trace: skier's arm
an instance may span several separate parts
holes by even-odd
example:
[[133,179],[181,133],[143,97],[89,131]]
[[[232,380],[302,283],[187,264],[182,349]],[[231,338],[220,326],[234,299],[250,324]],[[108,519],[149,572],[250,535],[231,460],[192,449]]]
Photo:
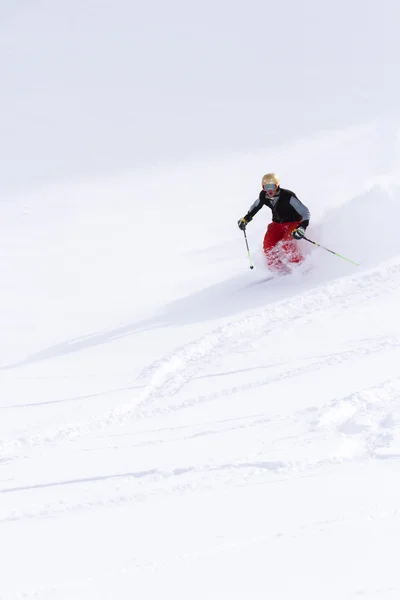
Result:
[[248,212],[245,216],[244,218],[245,218],[247,222],[251,221],[252,219],[262,207],[263,203],[260,198],[257,198],[257,199],[251,206]]
[[299,220],[302,220],[298,227],[302,227],[304,230],[309,226],[310,214],[309,210],[296,196],[292,196],[290,200],[291,205],[299,215]]
[[238,225],[241,230],[245,229],[247,224],[251,221],[255,214],[262,208],[263,204],[263,203],[259,197],[252,205],[249,210],[243,218],[238,220]]

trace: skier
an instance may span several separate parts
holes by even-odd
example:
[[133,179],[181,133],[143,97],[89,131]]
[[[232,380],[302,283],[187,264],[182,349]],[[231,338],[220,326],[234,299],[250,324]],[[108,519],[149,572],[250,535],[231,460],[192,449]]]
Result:
[[271,270],[283,272],[290,272],[290,264],[303,262],[304,258],[296,241],[303,238],[310,219],[310,213],[308,209],[297,197],[295,193],[287,189],[281,188],[278,176],[273,173],[268,173],[262,177],[262,189],[257,200],[253,204],[246,215],[238,221],[238,225],[241,230],[245,230],[246,226],[263,206],[268,206],[272,211],[272,221],[268,226],[263,243],[263,247],[268,266]]

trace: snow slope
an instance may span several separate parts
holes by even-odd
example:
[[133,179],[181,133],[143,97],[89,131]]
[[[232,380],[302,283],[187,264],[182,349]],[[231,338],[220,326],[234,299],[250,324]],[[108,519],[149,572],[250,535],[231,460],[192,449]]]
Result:
[[[398,599],[400,590],[397,550],[399,534],[400,380],[400,325],[397,316],[400,294],[400,243],[397,233],[399,209],[397,124],[379,119],[365,126],[328,133],[258,153],[137,171],[124,176],[42,188],[10,196],[0,206],[1,331],[0,410],[0,599],[81,600],[119,598],[220,598]],[[235,224],[255,197],[266,164],[279,171],[285,184],[298,192],[314,214],[308,236],[361,264],[357,267],[310,245],[306,264],[291,276],[268,281],[259,246],[269,213],[262,211],[247,229],[256,269],[249,271],[243,239]]]
[[[322,3],[315,0],[237,3],[205,0],[199,6],[179,0],[147,2],[80,0],[4,0],[0,5],[0,283],[0,600],[188,600],[360,600],[399,600],[400,345],[399,136],[398,29],[400,6],[395,0]],[[307,262],[289,277],[269,279],[260,245],[270,214],[264,209],[247,229],[255,269],[250,271],[243,236],[235,224],[258,195],[261,174],[272,170],[309,206],[313,217],[307,235],[360,265],[356,266],[304,241]]]

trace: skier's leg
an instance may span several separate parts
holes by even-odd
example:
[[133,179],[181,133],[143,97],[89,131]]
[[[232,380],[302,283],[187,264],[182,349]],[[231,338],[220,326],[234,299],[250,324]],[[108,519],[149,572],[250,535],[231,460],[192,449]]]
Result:
[[268,226],[263,243],[264,252],[266,256],[268,267],[272,270],[281,270],[283,265],[280,255],[280,248],[278,245],[285,233],[285,226],[282,224],[271,222]]
[[286,263],[291,263],[298,264],[304,261],[304,257],[301,251],[300,244],[291,235],[293,231],[301,222],[293,222],[291,223],[285,223],[285,231],[282,240],[282,251],[285,257],[284,259]]

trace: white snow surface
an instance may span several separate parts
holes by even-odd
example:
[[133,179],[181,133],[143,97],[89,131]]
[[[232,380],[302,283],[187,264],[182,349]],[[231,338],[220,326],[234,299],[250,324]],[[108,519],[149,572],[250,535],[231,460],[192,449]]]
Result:
[[[400,536],[400,188],[399,120],[386,113],[373,119],[250,152],[223,152],[161,164],[157,161],[101,176],[88,167],[86,178],[58,181],[56,176],[33,186],[31,181],[3,195],[0,204],[0,599],[69,600],[298,600],[398,600],[400,596],[399,542]],[[250,271],[243,235],[235,225],[257,196],[262,173],[273,170],[280,174],[283,186],[294,190],[313,214],[306,236],[356,262],[357,266],[302,240],[307,261],[288,276],[270,278],[261,249],[270,213],[265,207],[247,228],[254,269]]]
[[[0,595],[1,599],[218,598],[399,598],[400,584],[397,553],[400,530],[400,326],[398,315],[400,292],[399,189],[396,184],[397,144],[393,136],[391,167],[385,171],[379,157],[390,149],[384,123],[378,121],[367,126],[329,134],[276,149],[273,160],[315,215],[307,235],[360,264],[356,266],[303,241],[309,252],[305,263],[292,275],[269,280],[260,249],[263,231],[271,215],[264,208],[247,230],[257,268],[249,270],[243,238],[235,223],[258,191],[258,175],[272,159],[268,152],[123,176],[108,180],[50,187],[10,198],[1,205],[1,346],[0,497],[1,561]],[[326,162],[336,171],[346,152],[363,158],[354,165],[357,181],[343,173],[342,188],[325,181]],[[307,190],[307,167],[314,164],[314,184]],[[238,183],[226,194],[233,174]]]

